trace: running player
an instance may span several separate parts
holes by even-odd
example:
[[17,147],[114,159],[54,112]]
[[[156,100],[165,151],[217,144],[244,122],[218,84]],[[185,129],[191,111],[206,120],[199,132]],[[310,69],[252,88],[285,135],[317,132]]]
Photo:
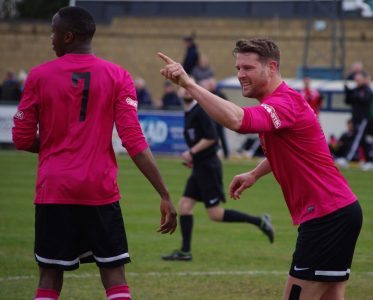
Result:
[[260,217],[254,216],[238,211],[221,207],[220,203],[225,201],[225,197],[223,188],[222,169],[222,165],[220,160],[217,155],[218,145],[218,136],[216,124],[197,103],[186,90],[181,89],[185,112],[184,123],[184,137],[189,149],[182,153],[183,164],[192,168],[192,173],[187,181],[183,195],[180,200],[179,205],[179,221],[181,230],[182,240],[181,248],[167,255],[161,257],[165,260],[177,260],[188,261],[192,260],[191,243],[193,224],[193,208],[197,201],[203,201],[208,215],[211,220],[218,222],[236,222],[247,223],[255,225],[268,237],[272,244],[274,239],[274,234],[270,218],[266,213]]

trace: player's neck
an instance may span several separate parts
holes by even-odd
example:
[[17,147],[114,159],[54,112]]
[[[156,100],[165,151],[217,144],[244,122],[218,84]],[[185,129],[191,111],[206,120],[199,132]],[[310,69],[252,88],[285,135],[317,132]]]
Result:
[[268,96],[272,94],[273,94],[274,91],[282,84],[282,80],[281,76],[275,76],[272,81],[269,85],[265,93],[260,97],[258,97],[258,101],[261,102]]
[[82,44],[78,45],[71,45],[73,46],[69,49],[67,49],[66,54],[92,54],[93,52],[91,45],[92,44]]

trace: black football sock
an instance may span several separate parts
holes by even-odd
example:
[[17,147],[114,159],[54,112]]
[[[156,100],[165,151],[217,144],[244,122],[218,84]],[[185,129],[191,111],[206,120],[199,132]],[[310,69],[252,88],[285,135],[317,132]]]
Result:
[[224,211],[223,220],[221,221],[226,222],[245,222],[253,224],[258,226],[259,227],[261,223],[261,218],[259,217],[253,216],[234,210],[225,209]]
[[185,252],[189,252],[191,248],[191,241],[193,225],[193,215],[181,215],[179,219],[182,237],[182,244],[181,251]]

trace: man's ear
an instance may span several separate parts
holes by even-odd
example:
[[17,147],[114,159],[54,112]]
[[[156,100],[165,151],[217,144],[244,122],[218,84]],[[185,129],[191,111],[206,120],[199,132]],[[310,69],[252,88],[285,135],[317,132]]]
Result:
[[75,38],[73,33],[72,32],[68,32],[64,34],[64,43],[66,44],[70,44],[74,41],[74,37]]
[[271,73],[275,73],[278,72],[278,62],[274,60],[271,60],[269,63],[269,68]]

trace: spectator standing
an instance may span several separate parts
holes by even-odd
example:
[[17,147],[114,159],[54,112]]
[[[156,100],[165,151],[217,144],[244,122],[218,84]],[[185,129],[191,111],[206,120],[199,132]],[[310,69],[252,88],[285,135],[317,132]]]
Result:
[[202,80],[207,79],[214,77],[214,73],[210,66],[209,61],[207,55],[203,54],[202,53],[199,57],[198,64],[192,69],[191,74],[191,75],[197,83],[200,83]]
[[[373,163],[372,159],[373,155],[373,99],[372,97],[370,104],[370,111],[368,116],[368,120],[366,129],[364,133],[366,142],[369,146],[369,152],[367,155],[368,159],[366,163],[361,166],[362,170],[365,171],[373,171]],[[369,79],[367,83],[370,83]]]
[[161,109],[168,110],[177,110],[182,109],[181,101],[175,89],[175,88],[174,84],[170,81],[166,80],[164,83],[163,88],[164,86],[164,91],[161,100]]
[[14,117],[13,140],[18,150],[39,153],[38,173],[36,186],[35,207],[35,258],[39,266],[40,276],[35,299],[57,300],[62,288],[64,271],[76,269],[81,262],[95,262],[99,268],[102,282],[108,299],[130,300],[131,296],[124,274],[124,265],[130,261],[122,213],[119,203],[120,195],[117,183],[117,164],[112,144],[112,135],[114,123],[122,142],[135,164],[152,184],[160,195],[161,224],[159,229],[161,233],[173,232],[176,227],[176,214],[166,187],[143,135],[137,115],[137,104],[135,88],[130,74],[119,66],[99,58],[92,53],[92,40],[96,27],[92,16],[85,10],[79,7],[73,6],[60,9],[52,18],[52,44],[58,58],[33,68],[29,74],[18,110]]
[[6,73],[6,77],[2,84],[1,92],[1,96],[0,98],[1,100],[18,102],[19,101],[21,96],[21,92],[20,85],[15,75],[11,70]]
[[137,77],[134,81],[136,92],[138,103],[138,108],[141,109],[152,109],[153,107],[153,103],[151,95],[146,86],[146,82],[143,78]]
[[367,75],[365,71],[364,70],[364,66],[362,62],[360,61],[356,61],[352,63],[350,67],[350,71],[346,78],[348,80],[352,80],[356,79],[354,78],[357,73],[365,73],[363,74]]
[[[350,149],[348,152],[346,157],[347,163],[352,160],[355,155],[360,145],[364,151],[365,159],[368,163],[373,161],[372,145],[367,139],[367,134],[366,130],[370,114],[371,105],[373,96],[373,93],[369,85],[369,80],[367,75],[363,72],[359,72],[354,75],[354,80],[357,86],[351,89],[345,84],[345,103],[351,106],[352,115],[352,119],[353,125],[356,131],[355,137]],[[344,166],[341,162],[340,160],[340,165]]]
[[196,45],[193,36],[187,36],[183,38],[185,49],[185,54],[183,62],[183,67],[188,74],[192,74],[191,73],[194,67],[198,65],[199,57],[199,53]]
[[311,79],[308,77],[304,77],[303,81],[304,85],[303,89],[300,92],[300,93],[311,107],[317,116],[319,115],[320,110],[322,103],[322,96],[318,90],[311,87]]

